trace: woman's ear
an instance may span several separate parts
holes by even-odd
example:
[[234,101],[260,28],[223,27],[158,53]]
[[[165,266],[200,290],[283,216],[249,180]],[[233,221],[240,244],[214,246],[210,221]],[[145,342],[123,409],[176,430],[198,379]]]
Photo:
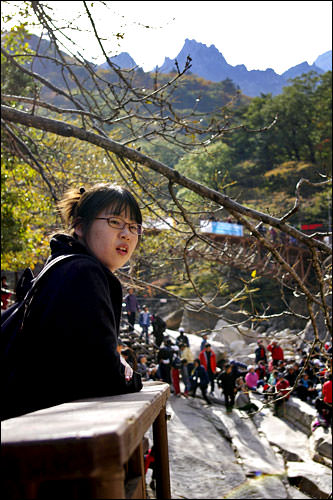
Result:
[[76,234],[78,238],[84,238],[83,223],[81,219],[77,219],[79,220],[75,221],[74,228],[74,234]]

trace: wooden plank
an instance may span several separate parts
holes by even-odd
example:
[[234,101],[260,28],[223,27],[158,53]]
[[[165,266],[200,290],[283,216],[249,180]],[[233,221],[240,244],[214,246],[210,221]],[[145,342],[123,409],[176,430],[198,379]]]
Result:
[[156,489],[156,493],[157,499],[171,499],[170,480],[168,449],[167,428],[165,406],[160,412],[153,424],[154,453],[155,459]]
[[2,422],[2,455],[3,471],[8,480],[7,484],[16,480],[32,485],[44,481],[90,478],[90,485],[94,488],[95,494],[94,498],[125,498],[124,480],[125,476],[124,466],[134,453],[135,474],[141,475],[141,493],[145,494],[142,438],[165,406],[170,393],[169,384],[157,382],[144,382],[142,392],[95,399],[80,400],[45,409]]
[[142,488],[142,478],[140,477],[135,477],[126,482],[125,491],[125,498],[128,499],[142,499],[146,498],[146,494],[144,490]]

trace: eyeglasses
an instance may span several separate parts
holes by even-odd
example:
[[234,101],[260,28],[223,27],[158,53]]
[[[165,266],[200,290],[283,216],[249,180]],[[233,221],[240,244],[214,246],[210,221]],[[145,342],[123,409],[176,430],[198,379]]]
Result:
[[123,220],[123,219],[113,216],[109,216],[111,217],[97,217],[94,219],[102,220],[106,220],[109,226],[115,229],[121,230],[125,228],[126,224],[127,225],[131,233],[139,236],[143,234],[143,229],[141,224],[133,223],[128,223]]

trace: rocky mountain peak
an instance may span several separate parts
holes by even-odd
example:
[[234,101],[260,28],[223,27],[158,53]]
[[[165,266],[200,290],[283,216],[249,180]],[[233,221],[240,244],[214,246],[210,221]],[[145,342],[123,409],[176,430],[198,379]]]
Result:
[[332,71],[332,50],[330,50],[326,52],[317,57],[317,58],[314,62],[315,65],[319,67],[325,71]]

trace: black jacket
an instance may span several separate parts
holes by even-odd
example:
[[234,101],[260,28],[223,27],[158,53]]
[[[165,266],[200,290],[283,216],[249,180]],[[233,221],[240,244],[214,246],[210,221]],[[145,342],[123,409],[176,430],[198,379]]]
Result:
[[138,391],[142,388],[141,379],[134,378],[128,384],[125,380],[123,367],[116,349],[119,329],[122,301],[122,291],[120,281],[75,239],[65,235],[57,235],[51,241],[51,259],[64,254],[77,254],[77,257],[65,261],[52,268],[37,291],[28,310],[20,345],[18,369],[6,391],[4,404],[9,417],[81,398],[98,397]]
[[221,387],[224,392],[229,392],[233,393],[235,386],[235,380],[236,380],[235,376],[232,372],[228,373],[224,371],[218,375],[217,380],[219,387]]

